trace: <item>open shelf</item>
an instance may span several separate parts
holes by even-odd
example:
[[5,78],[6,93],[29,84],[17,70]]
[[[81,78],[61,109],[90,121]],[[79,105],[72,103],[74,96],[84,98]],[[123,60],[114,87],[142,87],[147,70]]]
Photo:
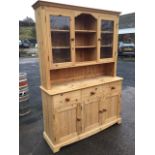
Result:
[[83,47],[89,46],[87,47],[91,46],[95,46],[93,45],[97,46],[95,45],[96,43],[96,33],[76,33],[75,36],[75,46],[85,46]]
[[82,49],[84,48],[78,48],[80,49],[76,49],[76,55],[75,53],[76,58],[76,62],[80,62],[91,61],[95,61],[97,56],[96,55],[96,48],[86,48]]
[[85,80],[90,78],[94,78],[102,76],[113,76],[114,72],[114,65],[116,65],[112,62],[113,63],[100,64],[96,64],[88,66],[82,66],[70,68],[66,68],[62,69],[52,70],[50,71],[51,75],[51,84],[55,83],[56,84],[61,84],[65,82],[69,82],[79,80]]
[[81,14],[75,18],[75,29],[78,30],[92,30],[96,31],[97,25],[97,21],[93,16],[89,14],[83,14],[85,13]]

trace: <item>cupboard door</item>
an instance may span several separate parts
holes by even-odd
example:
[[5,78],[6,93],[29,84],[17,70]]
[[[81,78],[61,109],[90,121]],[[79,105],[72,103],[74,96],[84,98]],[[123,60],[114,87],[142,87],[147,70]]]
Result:
[[71,138],[72,138],[76,137],[80,130],[79,125],[81,124],[79,124],[81,120],[80,108],[80,103],[73,103],[69,105],[64,104],[63,108],[62,106],[58,108],[55,109],[55,134],[56,132],[55,139],[56,143],[58,142],[62,142]]
[[105,100],[105,113],[103,117],[106,117],[103,119],[107,122],[111,121],[119,117],[120,113],[119,115],[120,111],[119,112],[120,104],[120,95],[118,94],[116,95],[107,97]]
[[99,124],[99,107],[100,97],[95,97],[93,98],[86,98],[84,102],[83,103],[83,130],[86,131],[90,130],[98,126]]
[[114,31],[114,22],[113,20],[101,19],[100,30],[101,33],[100,36],[101,34],[100,38],[101,36],[100,43],[100,59],[108,58],[112,58],[113,56],[113,47]]

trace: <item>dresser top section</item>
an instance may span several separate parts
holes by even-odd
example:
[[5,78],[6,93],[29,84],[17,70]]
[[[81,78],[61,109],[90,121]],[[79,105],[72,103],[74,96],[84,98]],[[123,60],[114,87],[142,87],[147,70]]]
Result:
[[36,2],[31,6],[35,9],[36,9],[41,6],[48,7],[54,7],[73,10],[87,11],[92,12],[99,13],[103,13],[115,15],[119,15],[120,13],[121,12],[114,11],[106,10],[91,8],[83,7],[79,6],[69,5],[57,3],[42,1],[38,1]]

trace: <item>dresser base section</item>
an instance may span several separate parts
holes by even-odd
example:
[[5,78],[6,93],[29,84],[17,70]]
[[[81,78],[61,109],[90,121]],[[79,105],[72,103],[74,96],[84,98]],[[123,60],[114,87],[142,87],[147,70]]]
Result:
[[122,120],[122,118],[118,118],[110,122],[104,124],[98,127],[86,132],[82,133],[76,137],[63,142],[58,144],[53,144],[53,143],[44,130],[43,134],[44,138],[49,146],[52,150],[55,153],[59,151],[62,147],[70,144],[81,140],[93,135],[111,126],[115,124],[121,124]]

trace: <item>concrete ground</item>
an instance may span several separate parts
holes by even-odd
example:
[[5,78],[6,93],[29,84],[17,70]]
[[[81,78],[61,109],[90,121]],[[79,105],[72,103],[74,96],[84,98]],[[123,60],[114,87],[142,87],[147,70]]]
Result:
[[[122,97],[122,115],[123,121],[121,125],[115,125],[99,133],[88,138],[65,147],[61,148],[60,152],[56,153],[56,155],[135,155],[135,82],[135,62],[118,61],[118,76],[124,77]],[[20,118],[20,122],[19,129],[20,130],[19,137],[19,148],[20,146],[19,153],[21,155],[52,155],[53,153],[48,146],[44,140],[42,135],[43,129],[42,111],[40,91],[39,87],[40,83],[39,69],[38,60],[37,58],[23,58],[25,59],[20,59],[20,63],[19,67],[21,72],[27,72],[28,76],[29,87],[31,96],[30,97],[30,102],[32,113],[24,117]]]

